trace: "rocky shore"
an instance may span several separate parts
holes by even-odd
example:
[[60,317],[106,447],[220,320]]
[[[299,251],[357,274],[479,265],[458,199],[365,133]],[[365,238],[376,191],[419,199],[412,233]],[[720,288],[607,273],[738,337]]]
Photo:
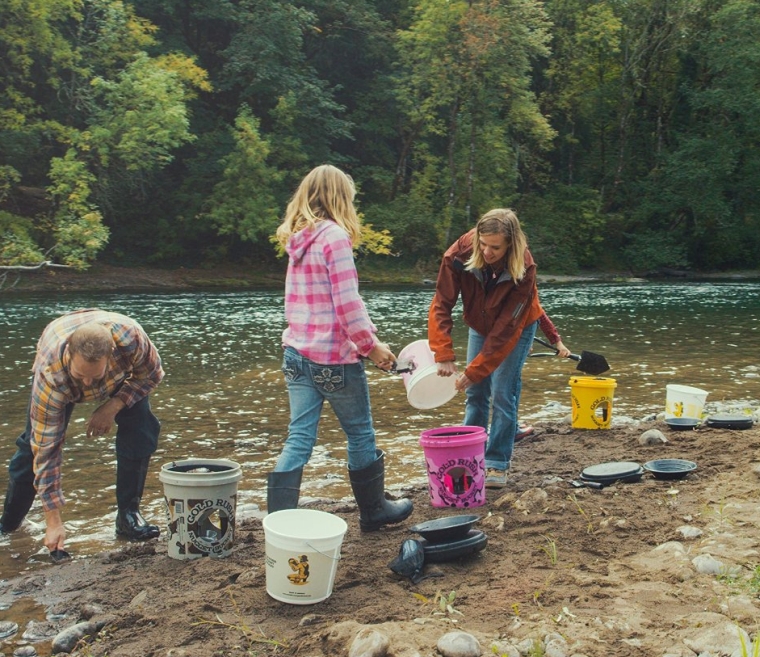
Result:
[[[571,657],[628,657],[635,654],[678,657],[742,655],[742,646],[759,640],[760,553],[758,487],[760,472],[760,427],[735,430],[703,427],[690,431],[673,431],[661,419],[600,431],[575,430],[564,424],[538,425],[536,433],[518,443],[508,486],[502,491],[488,490],[486,505],[465,509],[432,507],[427,488],[393,491],[413,499],[416,511],[404,524],[368,534],[360,532],[354,503],[320,500],[313,507],[339,515],[348,523],[331,596],[315,605],[296,605],[275,601],[267,592],[264,530],[258,517],[239,521],[231,555],[221,559],[180,560],[168,557],[165,537],[145,544],[116,543],[112,552],[38,570],[35,574],[0,583],[0,618],[19,627],[0,642],[3,655],[46,655],[68,635],[70,654],[91,657],[235,657],[297,655],[304,657],[456,657],[487,655]],[[398,575],[389,568],[405,539],[421,538],[409,528],[423,521],[460,514],[478,514],[477,528],[488,537],[484,549],[447,562],[425,563],[420,582]],[[660,458],[691,459],[698,467],[681,480],[659,480],[647,472],[639,479],[595,489],[573,485],[585,467],[613,461],[648,462]],[[21,612],[25,598],[45,606],[47,621],[27,622]]]

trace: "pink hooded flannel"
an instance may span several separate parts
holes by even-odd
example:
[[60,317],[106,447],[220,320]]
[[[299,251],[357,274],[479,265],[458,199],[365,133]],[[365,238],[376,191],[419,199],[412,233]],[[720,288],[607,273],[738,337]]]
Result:
[[285,316],[288,326],[283,333],[283,345],[293,347],[303,356],[319,364],[345,364],[358,362],[360,356],[367,356],[376,345],[376,328],[370,319],[358,289],[358,277],[354,261],[351,241],[347,233],[332,220],[323,220],[313,229],[305,229],[291,236],[286,248],[289,258],[285,292]]

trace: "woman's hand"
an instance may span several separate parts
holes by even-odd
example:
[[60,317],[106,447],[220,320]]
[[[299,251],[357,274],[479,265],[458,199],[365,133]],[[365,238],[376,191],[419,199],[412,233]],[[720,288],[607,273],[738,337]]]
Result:
[[393,365],[397,361],[396,357],[390,349],[388,345],[383,343],[378,342],[373,349],[368,355],[368,358],[380,369],[386,371],[390,371]]
[[457,374],[457,367],[455,361],[437,362],[437,372],[438,376],[447,377]]
[[470,386],[473,382],[463,373],[457,380],[455,384],[455,387],[457,391],[461,392]]
[[557,348],[557,356],[563,358],[567,358],[571,355],[571,351],[565,346],[561,340],[560,340],[553,345],[556,350]]

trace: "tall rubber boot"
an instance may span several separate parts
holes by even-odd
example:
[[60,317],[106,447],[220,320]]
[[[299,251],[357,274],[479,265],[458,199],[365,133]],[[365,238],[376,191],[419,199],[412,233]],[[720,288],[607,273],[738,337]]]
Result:
[[360,529],[367,532],[374,531],[387,524],[394,524],[403,521],[412,513],[413,507],[411,500],[405,499],[394,501],[386,499],[384,487],[384,453],[378,449],[376,453],[378,457],[373,463],[362,469],[354,471],[348,470],[352,489],[360,511]]
[[300,487],[302,478],[303,468],[299,468],[291,471],[275,472],[268,473],[267,484],[267,512],[270,513],[281,510],[297,508],[300,494]]
[[18,529],[31,507],[36,496],[36,490],[32,482],[20,482],[10,479],[5,499],[2,516],[0,518],[0,533],[5,534],[10,533]]
[[140,514],[139,507],[148,471],[150,457],[139,459],[134,459],[123,457],[117,457],[116,495],[118,510],[116,521],[116,534],[130,540],[141,541],[159,537],[160,531],[158,526],[148,524]]

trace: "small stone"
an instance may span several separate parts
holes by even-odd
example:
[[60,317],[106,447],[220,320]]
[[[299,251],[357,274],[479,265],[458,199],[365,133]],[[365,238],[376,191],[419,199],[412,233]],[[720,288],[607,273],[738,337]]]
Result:
[[8,621],[0,621],[0,640],[10,636],[14,634],[18,631],[18,624],[14,622]]
[[34,647],[30,645],[25,645],[27,646],[22,646],[14,650],[13,654],[12,652],[13,657],[37,657],[38,653]]
[[538,488],[530,489],[521,495],[514,505],[517,509],[535,513],[535,512],[539,512],[546,508],[548,499],[548,495],[546,491]]
[[683,538],[692,540],[702,536],[703,533],[701,529],[691,526],[684,525],[680,527],[676,530]]
[[79,641],[86,636],[94,638],[99,630],[96,624],[90,621],[78,623],[67,628],[55,635],[52,644],[52,654],[69,653]]
[[41,641],[49,639],[55,636],[60,626],[55,623],[47,621],[38,621],[30,620],[27,625],[23,634],[22,638],[28,641],[33,642]]
[[437,650],[445,657],[480,657],[482,652],[481,647],[477,639],[466,632],[450,632],[440,637],[437,643]]
[[84,620],[89,620],[98,614],[102,613],[102,608],[96,604],[90,603],[86,603],[81,606],[80,617]]
[[549,641],[545,646],[543,653],[544,657],[567,657],[566,646],[564,642],[561,643],[557,641]]
[[724,571],[724,567],[723,563],[708,554],[696,556],[692,561],[692,563],[697,571],[703,574],[719,575]]
[[388,637],[374,629],[369,629],[365,628],[360,631],[354,639],[349,649],[348,657],[385,657],[390,643]]
[[641,434],[638,440],[639,444],[646,446],[666,444],[668,441],[664,434],[659,429],[650,429]]
[[497,655],[500,657],[521,657],[521,653],[514,645],[501,641],[493,641],[490,647],[490,652]]

